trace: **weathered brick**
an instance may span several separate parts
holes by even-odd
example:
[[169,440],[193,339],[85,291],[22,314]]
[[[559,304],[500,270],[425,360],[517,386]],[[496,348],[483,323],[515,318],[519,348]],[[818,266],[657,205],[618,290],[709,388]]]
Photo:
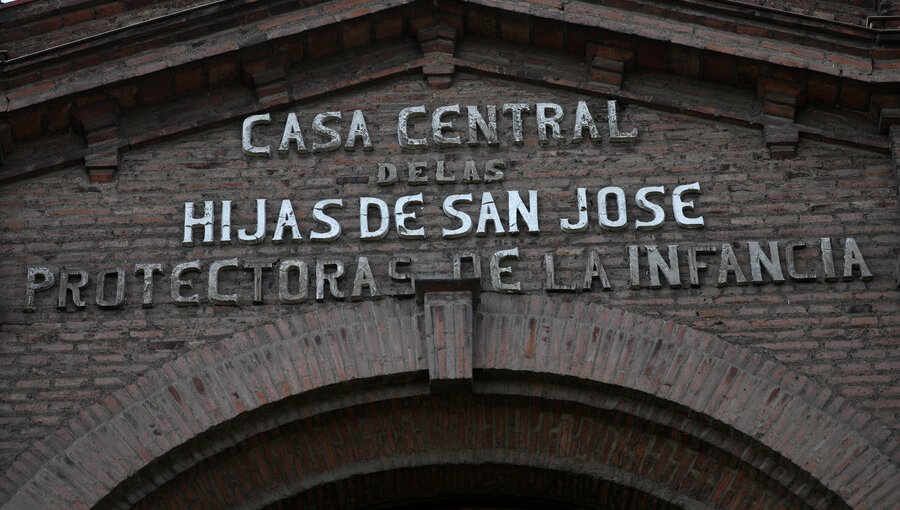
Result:
[[[118,473],[134,472],[199,433],[243,413],[247,423],[293,398],[297,412],[322,412],[326,403],[305,401],[300,392],[315,389],[323,400],[336,395],[322,385],[349,383],[397,404],[369,410],[374,419],[440,419],[442,436],[402,436],[409,428],[384,425],[382,437],[338,427],[318,431],[341,446],[318,454],[301,465],[307,470],[376,458],[382,449],[420,451],[454,437],[463,442],[433,454],[467,463],[469,451],[502,452],[478,465],[519,459],[595,458],[640,477],[671,476],[671,485],[715,506],[801,507],[821,480],[837,480],[812,507],[828,507],[832,491],[860,501],[867,483],[878,494],[884,483],[870,466],[895,453],[889,438],[899,415],[896,382],[897,291],[890,277],[896,263],[896,179],[884,139],[840,109],[805,118],[804,99],[872,113],[894,103],[889,88],[872,87],[853,71],[869,57],[832,59],[850,77],[828,78],[822,69],[792,70],[784,52],[813,65],[818,50],[779,40],[761,48],[778,60],[759,59],[737,47],[731,31],[755,37],[790,38],[761,19],[737,23],[660,5],[644,6],[635,26],[624,5],[540,3],[555,10],[512,15],[497,9],[424,3],[369,15],[382,6],[347,1],[329,4],[326,27],[287,36],[291,24],[324,21],[315,14],[272,20],[265,11],[242,12],[239,23],[270,23],[269,43],[238,31],[227,45],[200,46],[197,65],[176,68],[187,44],[112,49],[41,68],[59,79],[17,73],[9,104],[65,90],[71,97],[10,113],[5,151],[15,147],[13,166],[33,157],[53,160],[39,172],[11,178],[0,187],[0,239],[6,264],[0,272],[5,357],[0,419],[16,427],[16,441],[0,437],[0,465],[20,460],[0,489],[5,495],[26,482],[33,471],[87,434],[109,430],[111,451],[98,458],[81,442],[78,466],[96,472],[96,483],[46,484],[28,494],[57,489],[53,502],[78,501],[90,487],[108,491]],[[500,297],[485,289],[473,355],[475,385],[521,394],[520,420],[505,414],[516,399],[487,403],[485,394],[440,406],[429,396],[415,410],[404,409],[417,386],[393,381],[424,381],[426,356],[417,304],[392,295],[381,301],[278,304],[271,273],[265,279],[265,304],[250,306],[248,279],[226,280],[242,298],[237,307],[177,308],[168,301],[168,273],[179,260],[261,256],[341,257],[351,278],[356,252],[369,254],[383,289],[395,284],[383,272],[390,255],[412,253],[417,278],[449,274],[448,252],[472,243],[431,238],[421,246],[393,237],[361,247],[351,231],[334,244],[179,246],[182,202],[229,199],[235,202],[235,227],[252,225],[250,203],[266,192],[271,203],[291,196],[305,237],[313,227],[307,205],[328,196],[346,197],[341,222],[351,230],[354,198],[368,192],[378,162],[407,163],[412,156],[395,146],[397,106],[557,101],[564,106],[563,132],[567,134],[576,100],[601,107],[610,91],[584,82],[584,51],[595,42],[633,53],[637,68],[651,70],[620,94],[620,123],[640,130],[638,144],[625,146],[604,141],[543,147],[535,141],[526,115],[526,145],[509,145],[507,117],[500,115],[501,147],[489,149],[510,162],[503,185],[461,188],[490,191],[541,189],[541,235],[477,238],[483,256],[510,245],[522,248],[513,273],[525,283],[524,296]],[[801,266],[817,271],[819,282],[715,287],[717,256],[710,256],[698,288],[629,288],[624,245],[680,244],[732,242],[747,273],[747,240],[806,241],[797,256]],[[582,186],[595,194],[599,179],[632,193],[642,185],[701,182],[704,193],[695,199],[708,225],[689,231],[667,222],[650,237],[636,230],[562,235],[554,226],[571,212],[572,191]],[[277,145],[286,111],[297,111],[306,134],[315,112],[339,110],[347,112],[362,107],[377,145],[373,153],[292,154],[254,161],[240,153],[238,123],[247,114],[271,111],[274,125],[255,128],[262,142]],[[21,313],[25,265],[88,267],[87,310],[55,311],[55,291],[39,291],[40,307],[33,316]],[[580,282],[583,247],[601,250],[614,290],[551,295],[541,291],[543,251],[556,249],[559,281]],[[815,243],[831,235],[840,277],[844,237],[856,238],[876,278],[824,283]],[[428,38],[426,53],[453,53],[457,36],[477,74],[460,73],[450,60],[432,60],[421,69],[435,92],[405,66],[416,59],[414,34],[434,26],[454,26],[454,36]],[[93,303],[98,269],[126,267],[128,302],[120,311],[99,311]],[[433,181],[415,190],[403,184],[378,189],[389,201],[421,188],[427,199],[419,218],[430,234],[441,230],[441,189]],[[254,477],[215,477],[215,491],[197,491],[188,475],[174,479],[164,504],[187,498],[236,497],[224,479],[253,486]],[[131,267],[136,260],[161,260],[154,308],[135,307],[139,286]],[[67,141],[69,107],[94,143],[122,139],[123,152],[84,153],[81,139]],[[481,165],[487,147],[443,150],[432,147],[415,157],[455,165],[470,155]],[[629,60],[603,54],[590,77],[618,85]],[[779,129],[746,127],[770,122],[749,99],[749,89],[765,80],[762,113],[807,122]],[[635,33],[597,30],[566,21],[571,14],[630,24]],[[573,430],[567,400],[589,399],[605,411],[577,415],[585,431]],[[875,455],[860,468],[825,454],[863,446]],[[708,51],[688,48],[685,38],[721,34],[723,39]],[[77,114],[104,101],[117,105],[122,117]],[[243,70],[250,72],[258,97],[237,80],[238,46]],[[646,40],[648,29],[678,31],[671,43]],[[390,49],[366,63],[371,34]],[[100,401],[114,403],[115,413],[78,412]],[[91,7],[96,18],[116,16],[117,3]],[[83,70],[85,89],[67,88],[76,69]],[[47,15],[42,26],[53,33],[64,15]],[[594,451],[578,449],[608,436],[617,438]],[[614,408],[623,422],[594,423]],[[34,48],[37,36],[19,32],[24,48]],[[503,380],[511,373],[541,372],[524,380]],[[348,11],[359,17],[338,27],[337,17]],[[45,36],[47,46],[66,41],[67,34]],[[200,274],[194,286],[205,300],[206,280]],[[628,204],[629,222],[647,212]],[[518,441],[543,448],[503,450]],[[84,159],[89,178],[69,167]],[[822,457],[811,458],[813,442],[823,442]],[[138,402],[131,423],[119,413]],[[127,80],[123,70],[156,74]],[[325,436],[316,436],[304,443],[322,447]],[[500,376],[478,382],[479,370]],[[256,472],[273,477],[265,461]],[[255,466],[245,458],[230,469]],[[347,402],[365,393],[347,390]],[[37,139],[46,130],[63,136]]]

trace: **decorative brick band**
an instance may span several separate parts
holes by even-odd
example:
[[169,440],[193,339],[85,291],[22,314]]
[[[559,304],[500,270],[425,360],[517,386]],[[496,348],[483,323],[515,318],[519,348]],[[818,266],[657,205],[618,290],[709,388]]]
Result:
[[[855,508],[892,508],[900,504],[897,441],[878,422],[813,381],[796,374],[771,359],[710,335],[670,322],[556,296],[515,297],[484,293],[476,311],[471,363],[477,393],[480,372],[503,371],[562,376],[576,388],[590,380],[680,405],[758,441],[758,448],[747,448],[746,456],[762,449],[777,452]],[[4,509],[89,508],[144,467],[197,437],[246,413],[290,397],[335,388],[338,384],[396,375],[429,373],[420,311],[413,301],[348,304],[314,314],[278,319],[274,323],[185,355],[112,394],[19,457],[0,482]]]

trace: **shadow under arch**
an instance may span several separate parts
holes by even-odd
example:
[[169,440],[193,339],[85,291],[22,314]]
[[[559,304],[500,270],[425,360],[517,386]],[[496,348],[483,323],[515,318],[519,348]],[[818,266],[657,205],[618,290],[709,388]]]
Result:
[[[609,509],[634,507],[642,509],[673,510],[681,507],[624,485],[606,480],[537,468],[498,464],[447,466],[443,465],[406,468],[350,477],[333,483],[320,486],[267,506],[265,510],[319,509],[345,495],[359,495],[345,498],[348,508],[368,508],[374,510],[433,510],[468,509],[511,510],[528,509],[561,510],[597,508]],[[404,487],[419,487],[422,480],[433,482],[412,494],[397,489]],[[459,487],[475,489],[467,495],[460,495]]]
[[[529,410],[566,405],[611,411],[705,444],[785,490],[784,496],[814,508],[889,508],[897,503],[898,471],[884,444],[874,445],[852,426],[857,412],[811,380],[796,375],[774,361],[710,335],[674,323],[558,296],[502,296],[483,292],[475,323],[473,400],[490,397],[500,403],[529,399]],[[430,394],[421,312],[412,301],[389,301],[336,307],[328,311],[282,319],[182,357],[102,400],[24,455],[6,472],[4,507],[22,509],[116,507],[136,502],[200,463],[207,463],[292,423],[309,425],[317,419],[423,399],[460,398]],[[670,487],[642,488],[653,479],[638,476],[627,486],[677,504],[706,503]],[[503,464],[494,458],[472,456],[458,463]],[[577,455],[562,463],[566,472],[578,473]],[[303,488],[284,487],[280,500],[301,493]],[[612,472],[594,477],[618,482],[625,475]],[[302,402],[293,415],[280,404]],[[215,434],[230,437],[230,441],[210,441]],[[441,421],[433,421],[425,430],[439,429]],[[458,451],[448,447],[440,456]]]

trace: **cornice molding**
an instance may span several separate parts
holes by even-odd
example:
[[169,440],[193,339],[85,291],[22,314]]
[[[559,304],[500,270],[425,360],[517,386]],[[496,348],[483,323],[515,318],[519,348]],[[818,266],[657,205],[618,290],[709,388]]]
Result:
[[[414,42],[423,17],[444,17],[456,26],[457,52],[441,60],[444,67],[572,90],[762,129],[769,121],[757,106],[742,109],[707,98],[680,97],[645,87],[629,75],[619,89],[587,78],[579,67],[568,74],[554,70],[561,59],[552,59],[542,69],[492,62],[485,47],[471,53],[469,41],[478,39],[465,31],[472,12],[489,12],[486,22],[495,24],[498,36],[511,16],[518,16],[535,27],[518,46],[540,50],[537,39],[557,36],[540,33],[537,23],[542,20],[575,30],[597,30],[592,37],[637,37],[636,43],[666,44],[650,48],[678,48],[769,67],[784,80],[830,79],[829,86],[855,89],[858,97],[850,108],[867,108],[873,124],[881,108],[896,108],[884,88],[900,81],[900,44],[885,45],[878,42],[879,30],[721,0],[620,0],[615,7],[582,1],[560,2],[558,8],[538,0],[469,0],[467,11],[460,2],[425,3],[417,0],[385,0],[375,3],[358,0],[335,0],[299,7],[286,0],[263,2],[221,0],[2,62],[0,80],[8,84],[55,70],[60,74],[10,87],[0,99],[0,138],[8,148],[16,136],[13,118],[41,108],[55,112],[66,106],[107,100],[112,88],[224,58],[231,59],[243,74],[261,58],[265,67],[300,36],[356,20],[400,19],[403,44],[411,46],[407,58],[363,72],[335,73],[336,66],[328,59],[302,61],[303,68],[328,68],[328,83],[308,83],[286,90],[276,104],[259,97],[244,101],[242,108],[214,108],[183,123],[171,119],[164,127],[151,123],[142,131],[129,128],[132,106],[124,108],[115,128],[120,132],[116,141],[105,141],[104,166],[115,159],[109,151],[114,144],[120,151],[220,123],[279,104],[300,102],[379,79],[410,72],[434,73],[434,56],[418,53]],[[7,151],[0,172],[0,182],[7,182],[96,158],[88,142],[47,129],[19,145],[54,139],[59,150],[30,154]],[[875,131],[832,130],[815,123],[795,122],[799,135],[887,152],[888,140]],[[340,54],[360,60],[378,59],[371,42]],[[190,94],[177,92],[156,105],[192,100]],[[789,36],[801,40],[774,45],[775,36]],[[875,51],[894,65],[880,70]],[[818,49],[815,45],[833,45],[847,53]],[[557,55],[572,61],[573,46]],[[747,92],[733,81],[729,84],[738,96]],[[507,39],[491,39],[493,45],[511,45]],[[296,74],[300,64],[288,64],[287,72]],[[881,87],[877,103],[871,87]],[[57,114],[56,125],[70,121]],[[96,64],[81,66],[82,57]],[[574,66],[585,65],[577,57]],[[751,96],[746,105],[756,104]]]
[[[270,109],[281,109],[342,91],[370,84],[376,87],[379,81],[422,71],[432,60],[419,54],[411,41],[397,41],[347,60],[342,55],[323,61],[317,65],[294,69],[287,73],[287,103],[275,106],[262,105],[250,86],[231,85],[213,94],[176,101],[166,106],[141,108],[131,112],[123,112],[118,122],[119,137],[105,146],[107,150],[127,151],[244,118],[248,115]],[[606,98],[762,130],[769,123],[761,106],[750,91],[743,91],[743,97],[725,101],[713,97],[697,86],[703,84],[700,80],[685,78],[679,87],[657,85],[658,73],[632,76],[626,88],[612,89],[587,77],[585,68],[575,58],[563,60],[547,49],[543,58],[507,42],[504,51],[520,51],[522,58],[514,65],[491,61],[487,54],[497,43],[493,41],[470,39],[462,43],[456,55],[447,61],[461,71]],[[52,170],[83,163],[92,150],[75,135],[57,139],[50,150],[43,144],[40,157],[32,154],[14,154],[0,170],[0,185],[38,175]],[[872,127],[871,131],[848,129],[839,130],[813,121],[796,123],[797,133],[814,139],[888,153],[889,141]],[[342,74],[328,73],[328,79],[315,79],[325,69],[333,69],[339,60],[345,70]]]
[[[615,7],[582,1],[548,3],[542,0],[470,0],[466,3],[640,37],[798,69],[874,83],[900,82],[900,44],[879,42],[879,34],[900,30],[876,29],[722,0],[624,0]],[[285,9],[288,2],[258,3],[220,0],[0,62],[0,67],[9,83],[24,75],[37,77],[26,84],[9,86],[9,102],[1,111],[12,111],[114,82],[288,37],[316,28],[409,4],[415,0],[383,0],[377,3],[339,0],[317,3],[243,24],[238,21]],[[54,77],[48,74],[63,67],[61,63],[87,57],[94,65],[78,66]],[[200,34],[189,41],[173,34]],[[99,58],[108,53],[112,58]]]

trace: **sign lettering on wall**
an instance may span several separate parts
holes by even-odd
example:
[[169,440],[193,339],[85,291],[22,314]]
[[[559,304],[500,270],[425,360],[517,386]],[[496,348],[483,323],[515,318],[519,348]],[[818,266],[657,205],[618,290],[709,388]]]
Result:
[[[335,242],[342,239],[363,244],[388,238],[402,240],[446,240],[451,247],[447,270],[456,278],[482,276],[482,259],[493,292],[522,292],[522,279],[536,276],[516,274],[510,264],[525,255],[515,246],[483,254],[465,244],[467,238],[555,232],[574,235],[592,230],[615,232],[630,229],[640,232],[660,228],[668,221],[683,229],[704,228],[705,219],[696,201],[702,192],[701,182],[678,184],[660,182],[630,189],[612,184],[595,189],[577,187],[565,201],[569,213],[550,225],[541,213],[542,204],[561,206],[558,192],[548,197],[541,188],[516,190],[487,188],[504,180],[511,165],[504,159],[451,161],[411,158],[407,161],[381,161],[372,170],[376,190],[389,191],[406,184],[410,189],[427,184],[472,186],[474,191],[430,197],[421,192],[328,197],[309,204],[260,197],[247,204],[224,199],[177,204],[183,211],[180,243],[186,247],[234,244]],[[358,255],[353,263],[334,257],[299,258],[187,260],[168,267],[158,262],[137,263],[131,269],[107,268],[92,272],[79,268],[27,267],[24,312],[35,312],[38,293],[57,290],[57,309],[84,309],[92,279],[94,303],[101,309],[116,309],[126,304],[126,279],[133,275],[142,283],[141,306],[154,307],[154,288],[166,279],[172,304],[194,307],[206,301],[218,305],[260,304],[274,299],[286,305],[309,300],[378,298],[384,295],[378,284],[385,278],[406,285],[408,294],[414,279],[415,256],[399,253],[390,257],[385,268],[373,268],[368,255]],[[857,241],[848,237],[841,242],[842,258],[837,264],[831,237],[813,240],[785,242],[774,240],[745,242],[748,265],[741,267],[733,243],[657,244],[625,245],[628,281],[612,282],[599,252],[592,248],[582,249],[582,271],[574,278],[560,279],[555,252],[547,251],[541,261],[540,287],[547,291],[570,292],[601,290],[702,286],[702,272],[710,271],[719,286],[773,283],[872,279]],[[429,110],[423,105],[403,107],[396,116],[396,144],[409,151],[482,146],[523,145],[529,138],[541,144],[603,140],[596,114],[581,100],[567,118],[564,107],[555,103],[510,103],[483,106],[444,105]],[[273,158],[292,152],[314,154],[342,149],[372,151],[382,142],[373,138],[362,110],[318,113],[305,130],[295,112],[287,114],[280,137],[267,140],[260,138],[256,128],[274,122],[269,113],[248,116],[242,123],[241,148],[247,156]],[[638,129],[620,129],[616,101],[607,101],[605,131],[609,142],[633,143],[639,140]],[[237,206],[255,211],[253,226],[233,228],[231,216]],[[222,281],[246,278],[252,281],[252,295],[223,291]],[[439,204],[442,214],[426,229],[422,210],[426,203]],[[819,264],[802,266],[796,255],[804,250],[816,250]],[[265,278],[277,278],[277,297],[263,295]],[[298,221],[297,209],[308,208],[308,224]],[[353,222],[342,221],[336,212],[352,211]],[[205,279],[205,300],[194,286]],[[501,137],[499,122],[508,122],[507,137]],[[638,217],[629,217],[628,210],[642,210]],[[430,129],[421,129],[422,120],[430,121]]]

